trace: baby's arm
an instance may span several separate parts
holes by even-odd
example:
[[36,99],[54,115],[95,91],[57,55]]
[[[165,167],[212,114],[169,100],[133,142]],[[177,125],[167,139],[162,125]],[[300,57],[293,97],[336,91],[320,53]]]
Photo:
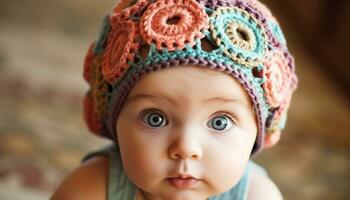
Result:
[[96,156],[87,161],[80,166],[76,169],[69,175],[64,180],[52,196],[51,200],[78,200],[85,199],[104,200],[106,199],[107,187],[108,174],[109,158],[106,156]]
[[260,200],[264,199],[271,200],[282,200],[283,198],[280,191],[279,190],[269,177],[264,174],[253,171],[250,176],[250,184],[248,194],[248,200]]

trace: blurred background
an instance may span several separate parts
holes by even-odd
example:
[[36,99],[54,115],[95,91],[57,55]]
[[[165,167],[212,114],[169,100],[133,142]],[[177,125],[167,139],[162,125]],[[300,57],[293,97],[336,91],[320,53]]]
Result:
[[[88,88],[82,77],[82,64],[89,43],[97,37],[102,16],[111,10],[116,1],[112,0],[99,1],[95,0],[14,0],[8,1],[0,0],[0,200],[35,199],[48,199],[61,180],[78,165],[83,155],[92,150],[104,145],[109,142],[89,134],[82,117],[82,96]],[[350,25],[350,0],[310,0],[306,1],[292,0],[264,0],[280,22],[286,36],[290,50],[295,57],[300,83],[291,105],[287,126],[281,141],[277,146],[264,152],[256,158],[256,162],[262,164],[279,187],[286,199],[327,200],[349,199],[350,181],[350,136],[349,126],[350,122],[349,81],[350,71],[348,66]]]

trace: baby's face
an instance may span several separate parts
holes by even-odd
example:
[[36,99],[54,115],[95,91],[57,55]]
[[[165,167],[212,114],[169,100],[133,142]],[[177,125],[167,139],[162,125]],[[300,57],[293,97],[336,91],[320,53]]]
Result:
[[257,128],[252,104],[246,92],[235,79],[224,73],[192,66],[185,66],[158,71],[148,74],[136,84],[130,93],[118,118],[116,126],[123,165],[128,176],[141,190],[144,196],[148,199],[185,200],[202,200],[214,195],[227,191],[237,183],[242,175],[250,156],[257,132]]

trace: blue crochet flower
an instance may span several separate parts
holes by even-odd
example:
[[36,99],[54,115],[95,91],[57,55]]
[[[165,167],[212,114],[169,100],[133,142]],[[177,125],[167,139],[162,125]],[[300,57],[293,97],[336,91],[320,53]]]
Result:
[[216,10],[211,16],[210,21],[210,30],[212,34],[214,40],[216,41],[217,45],[224,49],[225,54],[226,54],[234,60],[246,66],[250,66],[251,67],[256,66],[261,63],[267,51],[267,45],[268,41],[267,36],[263,29],[256,19],[247,12],[239,8],[227,7],[221,7]]

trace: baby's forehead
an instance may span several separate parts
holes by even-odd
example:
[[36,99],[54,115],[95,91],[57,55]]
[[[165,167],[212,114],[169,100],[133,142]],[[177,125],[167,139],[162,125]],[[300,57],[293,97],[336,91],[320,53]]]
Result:
[[177,101],[183,102],[212,103],[241,103],[250,106],[250,100],[246,92],[237,80],[226,73],[205,68],[200,68],[197,66],[182,66],[174,68],[165,69],[147,74],[134,86],[129,95],[127,101],[131,99],[142,100],[146,98],[151,99],[166,100],[173,103]]

